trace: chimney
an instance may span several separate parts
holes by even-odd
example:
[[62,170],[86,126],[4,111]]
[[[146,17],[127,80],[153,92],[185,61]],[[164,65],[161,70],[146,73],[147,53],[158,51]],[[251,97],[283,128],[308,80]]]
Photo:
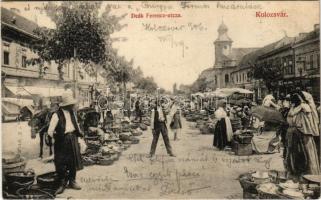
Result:
[[320,28],[319,24],[314,24],[314,30],[316,31],[320,29]]

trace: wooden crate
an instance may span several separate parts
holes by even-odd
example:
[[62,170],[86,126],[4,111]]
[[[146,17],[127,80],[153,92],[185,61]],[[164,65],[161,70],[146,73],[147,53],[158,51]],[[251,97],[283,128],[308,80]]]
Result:
[[233,147],[235,154],[236,155],[241,156],[252,155],[253,151],[252,153],[253,149],[252,151],[252,146],[251,142],[250,144],[241,144],[236,141],[234,141]]

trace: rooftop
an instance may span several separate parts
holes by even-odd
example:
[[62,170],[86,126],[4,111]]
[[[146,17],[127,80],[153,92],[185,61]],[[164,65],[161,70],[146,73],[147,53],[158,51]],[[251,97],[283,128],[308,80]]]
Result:
[[19,15],[12,11],[5,8],[1,7],[1,26],[6,25],[7,25],[21,32],[23,32],[31,35],[36,36],[33,31],[39,26],[34,22],[31,21],[20,15]]

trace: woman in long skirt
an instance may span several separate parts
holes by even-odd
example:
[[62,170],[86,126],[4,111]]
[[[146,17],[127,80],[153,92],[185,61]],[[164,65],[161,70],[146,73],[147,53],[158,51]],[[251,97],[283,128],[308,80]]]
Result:
[[299,176],[305,174],[310,174],[319,175],[320,173],[319,159],[317,153],[316,146],[313,137],[315,136],[319,136],[319,132],[314,119],[312,107],[308,103],[304,96],[297,93],[291,96],[291,101],[292,105],[288,114],[287,120],[289,124],[289,127],[287,133],[287,144],[286,167],[290,174]]
[[231,123],[229,118],[227,115],[226,110],[225,112],[226,103],[225,101],[222,101],[218,102],[218,108],[215,112],[215,118],[219,119],[215,126],[214,131],[214,135],[213,146],[217,147],[218,149],[223,150],[226,146],[230,146],[233,134]]

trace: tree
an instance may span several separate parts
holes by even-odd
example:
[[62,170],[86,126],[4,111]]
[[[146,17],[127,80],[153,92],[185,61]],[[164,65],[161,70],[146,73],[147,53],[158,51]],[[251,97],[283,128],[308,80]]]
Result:
[[158,87],[153,78],[154,77],[145,77],[147,78],[143,78],[139,80],[136,86],[138,88],[144,90],[149,93],[152,93],[156,91]]
[[85,67],[86,70],[91,69],[97,64],[102,65],[110,58],[108,56],[110,51],[112,51],[110,34],[123,28],[126,25],[120,25],[119,21],[125,17],[125,16],[118,17],[110,15],[110,8],[107,7],[101,16],[98,16],[99,10],[101,6],[102,2],[65,2],[58,4],[50,2],[46,4],[45,9],[46,13],[55,24],[57,28],[53,29],[43,28],[38,28],[35,32],[40,38],[40,40],[34,44],[33,48],[39,56],[39,58],[29,61],[34,64],[39,64],[43,67],[45,62],[55,61],[58,65],[59,74],[61,79],[63,79],[63,73],[62,69],[65,62],[69,63],[76,58],[86,66],[90,65],[92,67]]
[[253,77],[256,79],[260,79],[263,80],[268,90],[274,90],[278,81],[282,79],[282,77],[283,73],[281,68],[279,66],[271,64],[267,65],[268,64],[255,64],[254,67]]

